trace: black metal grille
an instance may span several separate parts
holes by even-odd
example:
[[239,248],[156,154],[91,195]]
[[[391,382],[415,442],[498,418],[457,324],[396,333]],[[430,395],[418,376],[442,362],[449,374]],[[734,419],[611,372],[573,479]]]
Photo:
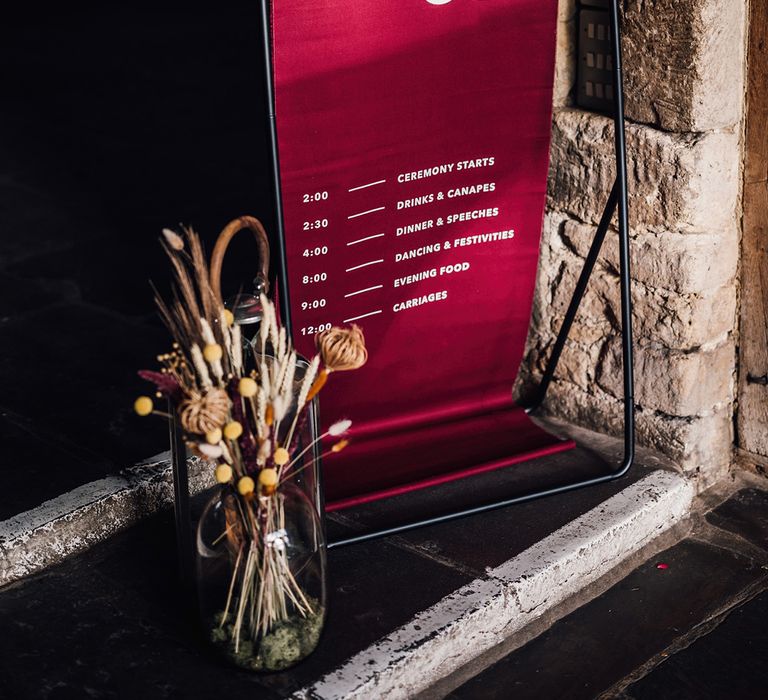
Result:
[[597,112],[612,114],[614,93],[613,76],[613,58],[610,28],[610,12],[599,7],[607,7],[607,2],[594,1],[580,3],[578,18],[577,65],[577,81],[576,102],[577,106]]

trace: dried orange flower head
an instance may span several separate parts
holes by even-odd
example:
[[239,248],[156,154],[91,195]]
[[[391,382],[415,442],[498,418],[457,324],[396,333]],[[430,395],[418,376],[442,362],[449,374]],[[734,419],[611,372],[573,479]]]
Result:
[[330,371],[340,371],[358,369],[366,363],[368,356],[362,329],[353,323],[350,328],[333,327],[316,335],[316,345],[326,369]]

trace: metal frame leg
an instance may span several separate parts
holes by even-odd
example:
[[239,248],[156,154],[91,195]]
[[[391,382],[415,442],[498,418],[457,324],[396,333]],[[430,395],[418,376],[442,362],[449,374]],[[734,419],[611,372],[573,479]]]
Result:
[[287,257],[285,247],[284,221],[280,173],[278,141],[275,111],[274,81],[271,40],[270,0],[261,0],[261,20],[266,92],[266,106],[269,128],[269,137],[272,193],[275,208],[277,260],[278,268],[276,275],[279,283],[279,305],[281,320],[290,336],[292,329],[289,292],[287,281]]
[[169,412],[172,417],[169,421],[174,498],[174,513],[177,542],[178,563],[180,580],[185,588],[191,591],[193,579],[193,561],[194,557],[190,503],[189,483],[186,446],[176,420],[174,407],[169,402]]

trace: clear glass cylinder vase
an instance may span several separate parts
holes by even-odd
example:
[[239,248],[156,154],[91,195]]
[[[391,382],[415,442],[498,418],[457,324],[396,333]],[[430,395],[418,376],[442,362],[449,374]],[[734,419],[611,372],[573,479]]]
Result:
[[271,495],[242,496],[230,486],[219,487],[206,506],[198,525],[196,540],[196,576],[201,618],[207,637],[223,656],[237,666],[256,671],[279,671],[290,667],[309,655],[318,645],[324,622],[326,607],[326,549],[323,529],[315,506],[302,488],[288,480]]

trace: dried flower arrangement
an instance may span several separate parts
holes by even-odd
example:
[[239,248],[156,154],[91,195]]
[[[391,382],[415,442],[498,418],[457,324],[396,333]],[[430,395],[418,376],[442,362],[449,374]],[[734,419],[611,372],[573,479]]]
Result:
[[[187,228],[183,236],[165,229],[162,242],[175,274],[171,302],[165,302],[156,291],[157,309],[173,338],[173,350],[158,357],[161,371],[141,371],[139,375],[155,384],[158,397],[170,398],[190,451],[214,463],[215,479],[227,493],[217,500],[221,532],[210,542],[210,548],[223,544],[231,572],[225,597],[210,624],[211,637],[237,664],[256,669],[275,670],[287,667],[314,648],[322,627],[323,605],[303,588],[289,558],[290,504],[295,497],[287,488],[313,462],[314,453],[325,438],[338,439],[324,454],[337,453],[348,444],[344,436],[352,424],[348,419],[334,423],[324,434],[302,440],[309,406],[332,372],[356,369],[368,360],[363,336],[359,327],[329,329],[316,337],[318,353],[307,363],[300,360],[284,327],[279,324],[273,303],[262,295],[263,318],[256,337],[244,344],[240,327],[213,291],[200,237]],[[166,414],[155,410],[151,397],[141,396],[133,404],[138,415]]]

